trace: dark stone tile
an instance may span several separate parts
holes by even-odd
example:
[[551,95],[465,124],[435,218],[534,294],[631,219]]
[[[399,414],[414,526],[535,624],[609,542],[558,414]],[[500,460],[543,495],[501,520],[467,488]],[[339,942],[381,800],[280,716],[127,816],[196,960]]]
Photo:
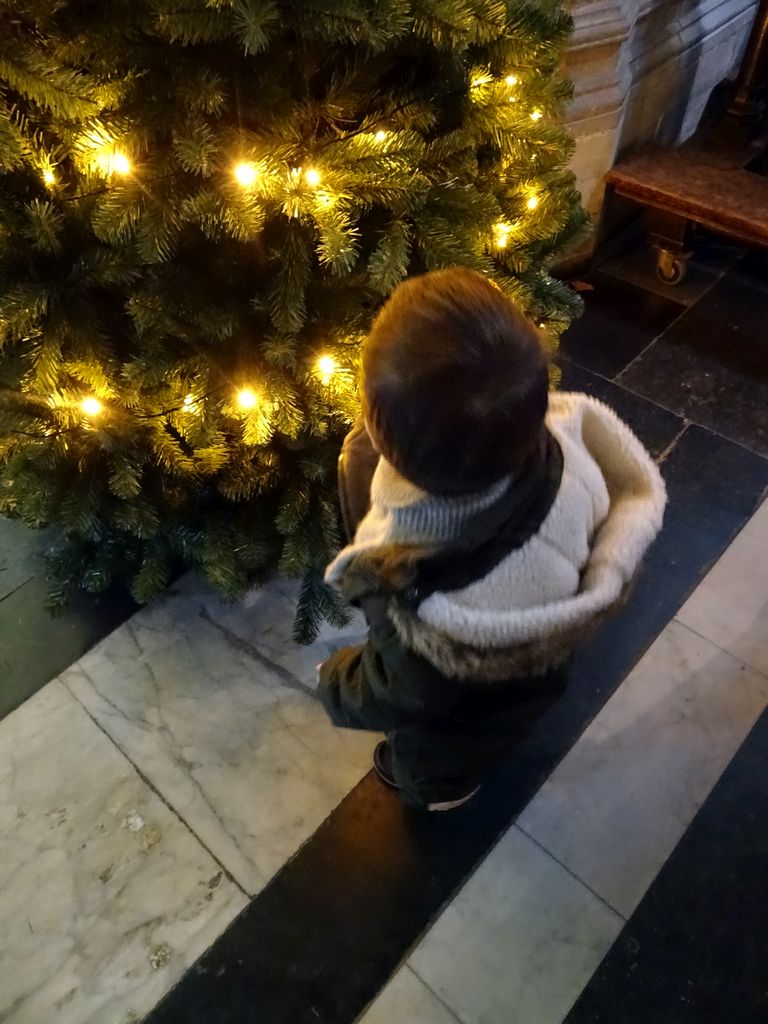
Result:
[[[741,528],[751,517],[768,490],[768,461],[697,426],[689,426],[669,454],[662,467],[669,494],[669,502],[661,535],[649,553],[638,579],[630,602],[600,633],[577,653],[573,668],[573,679],[591,679],[594,685],[612,691],[624,677],[628,663],[633,664],[667,624]],[[567,700],[557,707],[550,718],[553,724],[556,714],[567,713]],[[595,698],[587,683],[582,698],[588,703]],[[638,637],[649,637],[648,644],[639,649]],[[578,687],[569,698],[580,700]]]
[[753,1024],[768,1019],[768,985],[766,981],[766,955],[768,934],[768,716],[765,711],[568,1016],[565,1024],[663,1024]]
[[33,531],[17,520],[0,518],[0,602],[41,571],[43,554],[47,535],[42,531]]
[[694,238],[691,244],[693,254],[689,263],[687,276],[681,284],[671,287],[660,280],[656,272],[657,258],[656,250],[644,239],[629,250],[607,260],[600,265],[601,271],[661,296],[689,306],[698,301],[744,254],[744,247],[706,236]]
[[45,579],[38,576],[25,583],[0,602],[0,718],[7,714],[80,657],[97,642],[120,624],[136,610],[136,604],[129,597],[104,596],[99,600],[84,594],[78,595],[68,610],[53,618],[46,607],[49,585]]
[[757,284],[768,286],[768,251],[756,248],[749,251],[743,258],[739,260],[734,268],[734,273]]
[[585,303],[585,314],[571,326],[561,340],[560,351],[568,360],[609,378],[616,376],[677,318],[686,307],[677,302],[649,292],[606,274],[594,273],[584,279],[594,290],[581,293]]
[[507,828],[751,514],[768,486],[768,460],[693,426],[682,435],[663,466],[671,497],[671,511],[628,605],[577,655],[566,695],[523,744],[506,767],[486,783],[472,803],[450,815],[420,815],[409,812],[373,775],[368,775],[147,1018],[144,1024],[224,1024],[251,1019],[256,1006],[261,1024],[351,1024]]
[[620,377],[623,385],[723,435],[768,456],[768,289],[759,288],[735,275],[728,275],[678,321]]
[[684,427],[684,420],[675,414],[609,381],[572,364],[564,362],[561,367],[562,375],[560,389],[584,392],[604,402],[614,409],[619,415],[635,432],[655,457],[659,457]]

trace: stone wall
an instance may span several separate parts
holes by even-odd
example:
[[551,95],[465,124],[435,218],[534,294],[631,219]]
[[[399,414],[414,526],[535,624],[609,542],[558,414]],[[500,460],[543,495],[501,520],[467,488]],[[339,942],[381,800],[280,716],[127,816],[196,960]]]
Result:
[[682,141],[694,131],[714,87],[738,68],[758,0],[571,0],[575,31],[565,68],[575,85],[575,97],[567,120],[577,144],[573,164],[587,208],[597,214],[602,206],[604,174],[624,152],[642,143],[657,141],[666,145]]

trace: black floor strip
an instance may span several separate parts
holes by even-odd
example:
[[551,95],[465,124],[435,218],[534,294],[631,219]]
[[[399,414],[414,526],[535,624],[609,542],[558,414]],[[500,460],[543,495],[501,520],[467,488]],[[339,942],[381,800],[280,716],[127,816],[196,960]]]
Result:
[[15,709],[53,678],[69,667],[104,637],[119,626],[139,609],[126,593],[92,596],[84,593],[75,594],[66,610],[53,617],[46,606],[51,587],[49,582],[40,574],[25,581],[0,601],[0,719]]
[[749,736],[567,1018],[566,1024],[755,1024],[768,1020],[768,869],[768,716],[765,712]]
[[[768,461],[696,426],[685,431],[664,464],[671,502],[665,528],[650,557],[630,603],[577,657],[567,694],[505,770],[488,783],[473,803],[450,815],[421,817],[405,811],[394,796],[369,775],[350,793],[312,837],[147,1018],[147,1024],[350,1024],[374,997],[418,939],[529,800],[750,515],[768,485]],[[633,402],[639,431],[654,419],[654,407]],[[606,383],[594,378],[589,389],[598,396]],[[654,446],[662,446],[658,422],[653,422]],[[666,419],[671,441],[680,424]]]

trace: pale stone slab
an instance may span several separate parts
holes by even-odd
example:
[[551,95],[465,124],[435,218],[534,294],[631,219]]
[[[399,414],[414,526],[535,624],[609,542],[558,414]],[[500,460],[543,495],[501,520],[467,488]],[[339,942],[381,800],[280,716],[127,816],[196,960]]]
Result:
[[[249,644],[210,620],[204,604],[191,594],[172,594],[140,612],[61,676],[63,682],[249,894],[255,894],[315,830],[370,767],[376,736],[333,728],[307,684],[280,668],[277,646],[269,663]],[[319,661],[320,650],[308,656]]]
[[124,1024],[141,1019],[214,940],[245,905],[246,898],[192,834],[142,780],[131,765],[60,683],[55,680],[0,723],[0,1019],[7,1024]]

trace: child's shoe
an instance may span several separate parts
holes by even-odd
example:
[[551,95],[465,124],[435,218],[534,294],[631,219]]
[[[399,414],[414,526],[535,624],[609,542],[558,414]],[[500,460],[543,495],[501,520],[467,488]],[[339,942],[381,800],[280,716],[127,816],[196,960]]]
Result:
[[[395,780],[391,765],[391,752],[387,740],[382,740],[375,749],[373,759],[374,769],[381,780],[387,785],[397,790],[401,789]],[[456,800],[435,802],[427,804],[426,809],[431,812],[441,812],[453,810],[465,804],[475,796],[479,790],[479,785],[472,792]]]

